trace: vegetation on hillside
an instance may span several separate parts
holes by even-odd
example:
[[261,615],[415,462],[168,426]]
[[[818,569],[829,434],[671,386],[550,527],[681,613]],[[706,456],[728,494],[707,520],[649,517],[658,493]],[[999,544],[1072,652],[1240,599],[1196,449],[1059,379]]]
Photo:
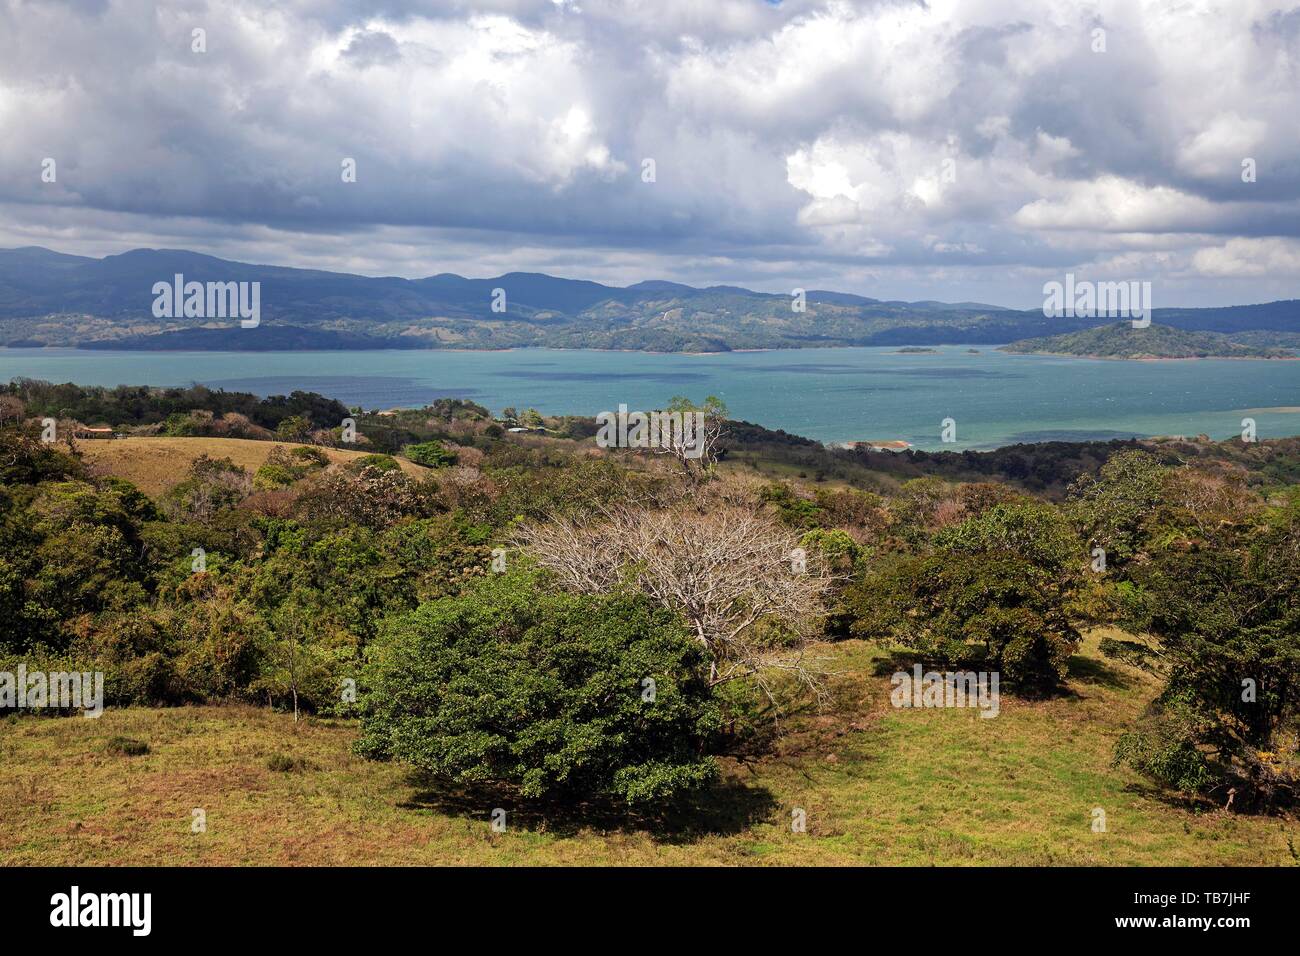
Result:
[[[353,411],[362,455],[341,464],[318,447],[273,450],[254,473],[231,460],[195,453],[185,474],[152,498],[117,476],[89,469],[76,440],[42,441],[40,416],[60,395],[69,413],[112,399],[127,419],[150,428],[178,416],[213,429],[248,410],[179,409],[177,394],[142,392],[133,407],[113,393],[23,382],[4,393],[0,465],[0,669],[102,671],[108,707],[253,704],[315,719],[359,719],[361,754],[411,766],[441,798],[507,801],[545,816],[543,807],[583,800],[614,814],[685,808],[715,799],[729,761],[778,752],[795,722],[834,707],[846,689],[824,649],[848,637],[868,640],[887,667],[999,672],[1013,700],[1055,701],[1070,689],[1083,636],[1093,626],[1124,627],[1100,646],[1118,665],[1145,670],[1157,694],[1121,731],[1112,758],[1190,804],[1287,813],[1300,779],[1300,629],[1294,598],[1300,572],[1300,450],[1295,442],[1058,445],[991,454],[871,456],[835,452],[756,427],[728,422],[705,462],[685,472],[668,456],[596,447],[587,420],[542,419],[539,431],[511,434],[482,407],[457,401],[393,413]],[[316,395],[277,400],[264,421],[332,443],[338,409]],[[789,465],[803,454],[845,471],[843,482],[796,477]],[[406,452],[435,465],[408,475],[392,456]],[[190,392],[208,407],[236,401],[224,393]]]
[[[0,345],[160,350],[233,350],[550,347],[702,352],[750,348],[795,348],[865,345],[995,344],[1105,324],[1106,318],[1048,318],[1041,309],[1019,311],[976,303],[902,302],[816,289],[796,295],[757,292],[733,286],[695,287],[651,280],[623,288],[538,274],[514,273],[479,280],[444,274],[421,279],[378,278],[226,261],[182,250],[135,250],[100,260],[62,255],[43,248],[0,250]],[[169,279],[177,272],[194,282],[260,281],[264,315],[257,329],[215,325],[210,318],[155,319],[147,291],[156,279]],[[1159,309],[1155,318],[1164,324],[1192,330],[1295,332],[1300,302],[1282,302],[1211,309]]]
[[1055,354],[1097,358],[1136,359],[1239,358],[1265,359],[1296,358],[1295,354],[1288,349],[1239,343],[1228,335],[1212,332],[1195,332],[1154,323],[1142,328],[1136,328],[1128,321],[1058,335],[1020,340],[1000,348],[1006,352]]

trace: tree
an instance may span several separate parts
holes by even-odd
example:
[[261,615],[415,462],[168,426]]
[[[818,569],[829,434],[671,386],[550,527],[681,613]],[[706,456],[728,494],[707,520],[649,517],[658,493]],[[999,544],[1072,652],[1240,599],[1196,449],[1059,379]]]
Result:
[[73,455],[58,449],[55,445],[39,441],[40,427],[36,425],[27,428],[7,427],[0,430],[0,485],[36,484],[42,481],[82,477],[84,470],[80,460]]
[[720,398],[710,395],[698,406],[687,397],[677,396],[671,399],[665,410],[668,414],[700,415],[701,427],[692,431],[690,441],[686,441],[686,429],[673,435],[670,431],[668,446],[654,449],[660,453],[672,455],[687,473],[700,476],[712,473],[718,459],[718,445],[723,434],[728,414],[727,408]]
[[164,510],[174,517],[190,520],[209,521],[220,510],[232,507],[247,496],[252,489],[252,482],[245,470],[228,458],[214,459],[203,453],[191,463],[189,477],[169,489],[163,500]]
[[1097,476],[1084,475],[1070,487],[1071,513],[1087,540],[1105,550],[1108,565],[1120,565],[1134,558],[1142,549],[1150,533],[1155,516],[1161,503],[1168,470],[1154,457],[1144,451],[1126,451],[1111,458],[1101,468]]
[[15,424],[21,422],[25,414],[25,404],[20,398],[14,395],[0,394],[0,425],[9,424]]
[[1068,660],[1081,638],[1073,622],[1081,582],[1079,542],[1062,515],[1049,505],[1036,504],[1001,504],[935,535],[933,552],[896,558],[849,587],[844,601],[853,617],[851,634],[887,644],[900,644],[940,663],[957,666],[993,666],[1022,691],[1049,692],[1064,679]]
[[533,575],[517,572],[481,579],[463,595],[429,603],[390,624],[371,649],[362,682],[362,735],[356,748],[367,758],[407,762],[445,784],[506,786],[527,798],[609,798],[631,806],[654,805],[702,788],[716,776],[716,766],[706,752],[721,722],[707,683],[702,677],[703,655],[669,613],[638,596],[595,596],[545,592]]
[[277,439],[284,441],[303,441],[307,440],[312,429],[311,421],[299,415],[289,415],[281,420],[276,426],[275,431]]
[[373,467],[362,466],[356,474],[349,470],[329,470],[312,477],[295,505],[297,515],[309,522],[345,522],[375,528],[387,527],[406,517],[430,515],[439,509],[436,500],[437,489],[431,483],[414,481],[398,468],[384,472]]
[[519,417],[519,422],[521,426],[531,429],[541,429],[544,425],[544,420],[540,413],[534,408],[528,408]]
[[749,507],[690,497],[666,506],[613,506],[596,516],[559,517],[547,524],[522,526],[514,540],[556,576],[563,587],[579,593],[606,594],[631,586],[682,617],[692,635],[710,656],[709,681],[715,685],[742,678],[756,678],[766,689],[764,672],[768,667],[792,671],[812,687],[815,676],[803,666],[803,645],[818,631],[830,580],[816,552],[801,553],[799,535]]
[[345,636],[327,633],[323,634],[309,611],[295,604],[285,604],[270,614],[269,625],[261,635],[262,664],[260,674],[251,689],[267,693],[268,701],[273,701],[276,696],[289,697],[292,702],[295,723],[300,719],[300,701],[304,698],[314,706],[328,703],[341,685],[342,663],[352,656],[354,649]]
[[[1159,639],[1159,652],[1151,666],[1166,677],[1166,686],[1149,708],[1138,728],[1120,740],[1115,757],[1164,785],[1183,790],[1213,792],[1237,809],[1292,805],[1300,794],[1300,764],[1294,744],[1300,725],[1300,605],[1295,596],[1300,589],[1300,493],[1294,492],[1283,506],[1241,513],[1238,499],[1216,517],[1187,508],[1187,501],[1173,504],[1189,520],[1180,533],[1153,547],[1149,560],[1132,569],[1121,622],[1134,633],[1146,632]],[[1204,504],[1198,494],[1191,504]]]

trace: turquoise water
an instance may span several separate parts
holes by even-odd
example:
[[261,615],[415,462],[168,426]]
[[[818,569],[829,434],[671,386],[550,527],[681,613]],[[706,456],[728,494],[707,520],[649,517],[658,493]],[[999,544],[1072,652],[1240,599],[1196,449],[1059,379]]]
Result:
[[[931,354],[899,354],[895,347],[823,349],[696,355],[585,351],[525,350],[494,352],[400,351],[233,353],[209,352],[112,352],[65,349],[0,349],[0,382],[19,376],[82,384],[205,385],[260,394],[282,394],[296,389],[316,391],[368,409],[421,405],[443,396],[470,398],[496,411],[506,406],[535,407],[547,414],[592,414],[627,404],[631,410],[656,408],[678,393],[698,399],[713,393],[726,402],[733,417],[823,441],[903,439],[923,449],[989,448],[1017,442],[1206,433],[1218,439],[1240,434],[1242,417],[1255,417],[1260,438],[1300,434],[1300,413],[1277,410],[1300,407],[1300,362],[1223,360],[1131,362],[1004,354],[981,346],[977,355],[951,345]],[[941,443],[941,421],[955,419],[957,443]]]

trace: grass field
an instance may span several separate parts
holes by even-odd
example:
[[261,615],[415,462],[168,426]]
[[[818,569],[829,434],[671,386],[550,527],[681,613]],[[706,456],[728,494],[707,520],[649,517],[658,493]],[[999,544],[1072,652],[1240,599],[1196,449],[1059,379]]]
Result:
[[[308,720],[295,725],[289,715],[244,706],[106,711],[100,719],[9,717],[0,722],[0,864],[591,864],[1296,865],[1300,860],[1300,825],[1293,819],[1238,816],[1189,806],[1149,790],[1133,773],[1109,766],[1113,743],[1154,690],[1142,674],[1099,658],[1095,632],[1075,659],[1069,696],[1032,704],[1004,698],[998,718],[981,720],[975,711],[890,709],[887,677],[876,675],[881,653],[854,640],[822,648],[837,676],[830,710],[793,719],[774,752],[743,763],[727,760],[724,783],[701,804],[689,825],[643,826],[567,813],[545,819],[508,809],[506,833],[491,832],[488,803],[466,805],[420,788],[401,767],[366,762],[350,752],[357,729],[348,722]],[[117,734],[145,741],[151,752],[127,757],[105,749]],[[796,807],[807,811],[807,832],[792,833],[791,814]],[[267,765],[276,754],[294,759],[297,769],[277,772]],[[192,833],[193,809],[206,811],[207,832]],[[1106,833],[1092,832],[1092,810],[1106,811]]]
[[[93,470],[127,479],[149,495],[156,495],[187,477],[190,463],[202,454],[217,458],[229,458],[252,474],[262,465],[275,447],[294,448],[296,443],[208,437],[183,438],[165,437],[133,437],[113,440],[82,440],[77,444]],[[333,464],[343,464],[370,452],[322,448]],[[428,469],[399,457],[398,462],[404,471],[414,476],[427,473]]]

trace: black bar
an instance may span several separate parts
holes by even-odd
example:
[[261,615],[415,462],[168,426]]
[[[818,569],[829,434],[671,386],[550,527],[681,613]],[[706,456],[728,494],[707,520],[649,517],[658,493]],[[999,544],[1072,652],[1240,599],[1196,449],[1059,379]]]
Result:
[[[112,938],[132,944],[177,943],[321,942],[350,949],[388,938],[424,940],[430,949],[450,948],[463,930],[480,944],[508,939],[560,942],[618,932],[686,943],[688,926],[709,926],[733,942],[750,936],[761,943],[784,925],[799,934],[861,934],[863,942],[890,928],[932,939],[995,939],[1026,932],[1041,933],[1040,941],[1101,938],[1183,941],[1192,936],[1229,944],[1247,934],[1288,932],[1294,925],[1295,869],[1223,868],[1115,869],[1111,868],[689,869],[166,868],[41,868],[0,870],[0,907],[7,940],[76,935],[86,941]],[[54,895],[69,895],[75,885],[83,905],[88,894],[150,893],[148,936],[135,936],[132,927],[53,927]],[[1154,925],[1119,925],[1132,918],[1154,918]],[[1244,926],[1213,923],[1244,920]],[[1211,920],[1209,928],[1188,921]]]

